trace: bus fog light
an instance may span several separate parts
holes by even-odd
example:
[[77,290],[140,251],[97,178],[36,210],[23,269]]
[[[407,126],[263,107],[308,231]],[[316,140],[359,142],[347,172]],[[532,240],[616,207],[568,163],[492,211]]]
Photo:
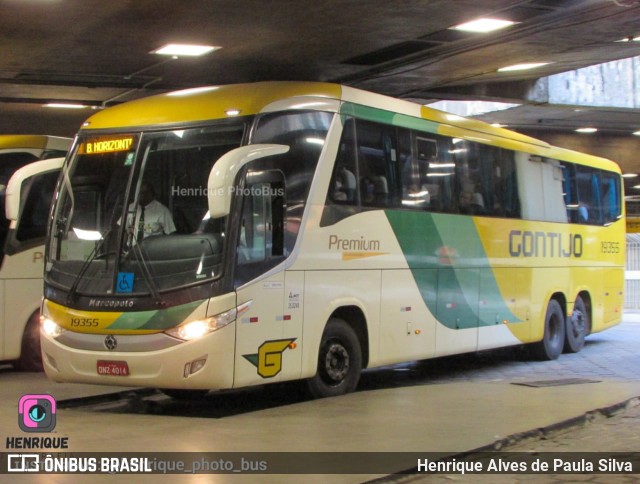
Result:
[[42,318],[41,327],[45,334],[51,337],[55,338],[59,336],[63,332],[63,328],[56,324],[55,322],[48,318]]
[[217,330],[235,321],[237,311],[234,309],[221,314],[201,320],[192,321],[167,330],[165,334],[187,341],[199,338],[209,333]]
[[208,358],[204,357],[193,361],[186,364],[184,370],[184,376],[185,378],[201,370],[205,365]]

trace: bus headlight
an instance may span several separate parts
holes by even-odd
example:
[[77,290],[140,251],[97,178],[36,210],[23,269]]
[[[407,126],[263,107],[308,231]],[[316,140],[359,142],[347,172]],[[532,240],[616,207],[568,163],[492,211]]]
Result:
[[49,336],[55,338],[59,336],[65,330],[57,324],[52,320],[48,318],[44,317],[41,321],[41,326],[44,333]]
[[199,338],[207,334],[217,330],[235,321],[237,313],[237,309],[235,309],[201,320],[197,320],[185,323],[165,331],[165,333],[171,336],[187,341]]

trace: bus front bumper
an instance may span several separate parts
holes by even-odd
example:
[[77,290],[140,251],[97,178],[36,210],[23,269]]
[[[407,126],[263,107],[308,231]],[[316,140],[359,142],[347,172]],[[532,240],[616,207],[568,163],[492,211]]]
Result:
[[[44,369],[48,377],[57,382],[69,382],[123,386],[181,389],[227,389],[233,387],[235,334],[235,322],[192,341],[181,341],[173,339],[173,345],[161,349],[142,351],[118,351],[118,344],[113,351],[106,350],[106,346],[113,346],[113,340],[106,341],[109,335],[92,335],[73,333],[67,336],[66,341],[75,336],[84,343],[75,347],[61,343],[62,337],[52,337],[41,331],[41,345]],[[126,339],[136,338],[138,343],[146,336],[116,336],[116,345],[118,339],[125,340],[122,346],[127,347]],[[171,337],[162,334],[155,335],[155,339]]]

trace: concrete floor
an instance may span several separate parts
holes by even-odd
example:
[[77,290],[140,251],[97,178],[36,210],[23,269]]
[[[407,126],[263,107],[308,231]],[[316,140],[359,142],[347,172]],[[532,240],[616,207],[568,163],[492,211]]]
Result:
[[[613,406],[640,396],[640,380],[595,377],[599,382],[540,388],[513,384],[508,381],[466,381],[371,389],[332,399],[303,401],[216,418],[204,418],[186,414],[159,415],[139,413],[116,413],[83,406],[59,409],[56,429],[48,436],[68,437],[69,448],[66,452],[435,452],[457,453],[489,446],[512,435],[565,422],[594,410]],[[41,374],[24,374],[6,370],[0,372],[0,437],[26,436],[17,425],[18,398],[27,393],[49,393],[59,401],[123,390],[119,388],[52,383]],[[187,476],[125,476],[128,482],[221,482],[363,482],[381,475],[335,475],[247,476],[218,474]],[[21,482],[111,482],[119,478],[114,476],[33,475],[20,477]],[[632,323],[640,335],[640,325],[632,316]],[[216,399],[206,400],[215,406]],[[248,399],[257,396],[249,392]]]

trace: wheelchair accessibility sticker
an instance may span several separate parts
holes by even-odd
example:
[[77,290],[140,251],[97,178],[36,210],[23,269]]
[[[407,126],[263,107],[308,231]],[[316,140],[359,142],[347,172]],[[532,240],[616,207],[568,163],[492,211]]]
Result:
[[134,277],[134,273],[126,272],[119,272],[118,274],[116,288],[116,293],[131,293],[133,290]]

